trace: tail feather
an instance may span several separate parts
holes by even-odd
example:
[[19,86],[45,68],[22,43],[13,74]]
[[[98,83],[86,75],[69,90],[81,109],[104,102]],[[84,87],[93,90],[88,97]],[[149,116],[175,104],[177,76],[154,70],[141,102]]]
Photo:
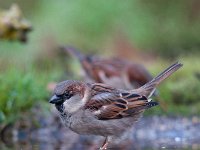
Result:
[[148,98],[151,97],[154,92],[156,87],[164,80],[167,78],[176,71],[183,66],[181,63],[177,62],[175,63],[169,67],[157,76],[154,78],[149,82],[144,85],[137,90],[139,92],[144,95],[148,97]]
[[80,52],[80,51],[73,47],[67,46],[61,48],[63,49],[63,50],[73,56],[79,59],[80,63],[81,62],[85,59],[85,55]]
[[160,104],[157,102],[148,102],[146,105],[147,109],[158,105]]

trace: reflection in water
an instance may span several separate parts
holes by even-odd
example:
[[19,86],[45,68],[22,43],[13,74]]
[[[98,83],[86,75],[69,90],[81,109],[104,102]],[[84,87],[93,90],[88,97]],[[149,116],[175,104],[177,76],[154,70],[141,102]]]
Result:
[[[180,118],[153,117],[152,117],[144,118],[136,124],[129,134],[125,134],[122,140],[114,140],[112,145],[110,145],[110,148],[115,150],[120,149],[131,150],[160,149],[200,149],[200,134],[198,134],[200,130],[200,123],[199,118],[194,119]],[[59,125],[45,124],[40,129],[28,130],[20,130],[12,132],[13,137],[5,136],[4,134],[3,142],[0,142],[0,150],[7,150],[12,149],[21,150],[57,150],[92,150],[97,149],[101,145],[103,141],[103,137],[91,136],[80,136],[74,133],[70,130]]]

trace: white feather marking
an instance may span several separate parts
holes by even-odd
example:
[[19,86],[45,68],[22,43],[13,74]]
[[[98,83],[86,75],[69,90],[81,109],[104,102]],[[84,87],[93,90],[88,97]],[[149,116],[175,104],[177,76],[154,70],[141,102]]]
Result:
[[85,96],[81,99],[80,95],[77,95],[79,94],[73,96],[68,100],[67,100],[64,102],[65,110],[70,113],[76,112],[77,111],[86,104],[89,98],[89,89],[86,89],[84,95]]
[[122,94],[120,92],[120,97],[122,97]]
[[153,99],[148,99],[148,102],[151,102],[152,100]]
[[148,97],[149,98],[153,95],[156,89],[155,87],[150,93]]
[[102,111],[98,110],[94,112],[95,115],[99,115],[101,112]]
[[83,99],[85,100],[82,99],[81,101],[81,97],[79,95],[75,95],[73,96],[69,99],[67,100],[63,103],[65,111],[71,113],[73,113],[77,111],[82,107],[85,105],[85,101],[87,100]]
[[106,109],[108,107],[106,106],[102,106],[103,109]]
[[85,105],[88,100],[88,98],[90,94],[89,93],[89,89],[86,89],[84,95],[83,99],[82,100],[84,104]]

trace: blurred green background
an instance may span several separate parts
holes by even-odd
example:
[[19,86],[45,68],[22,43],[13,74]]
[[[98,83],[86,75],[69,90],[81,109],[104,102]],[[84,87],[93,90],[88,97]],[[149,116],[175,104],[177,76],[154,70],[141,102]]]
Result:
[[57,1],[53,0],[18,0],[14,1],[10,0],[0,0],[0,7],[3,9],[8,9],[12,3],[17,3],[23,11],[24,15],[32,24],[34,30],[28,35],[29,39],[26,45],[16,41],[0,40],[0,123],[5,123],[14,121],[19,116],[25,112],[29,111],[35,104],[48,105],[48,99],[51,93],[47,89],[48,83],[55,82],[66,79],[78,79],[78,76],[73,76],[80,71],[80,67],[77,61],[62,55],[59,50],[59,47],[65,45],[71,45],[81,49],[85,53],[93,53],[106,56],[121,56],[144,64],[154,76],[176,60],[178,60],[183,63],[184,67],[161,85],[159,89],[162,98],[166,109],[164,110],[159,107],[146,112],[146,114],[185,115],[198,115],[200,112],[200,36],[200,1],[196,0],[170,0],[166,1],[154,0],[127,0],[123,1],[109,0],[78,0],[74,1],[70,0],[61,0]]

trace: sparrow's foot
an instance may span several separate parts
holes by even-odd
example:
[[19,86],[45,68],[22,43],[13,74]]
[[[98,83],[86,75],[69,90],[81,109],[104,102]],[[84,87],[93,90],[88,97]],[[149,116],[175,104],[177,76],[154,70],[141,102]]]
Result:
[[103,144],[100,148],[99,150],[106,150],[108,145],[108,138],[106,137]]

